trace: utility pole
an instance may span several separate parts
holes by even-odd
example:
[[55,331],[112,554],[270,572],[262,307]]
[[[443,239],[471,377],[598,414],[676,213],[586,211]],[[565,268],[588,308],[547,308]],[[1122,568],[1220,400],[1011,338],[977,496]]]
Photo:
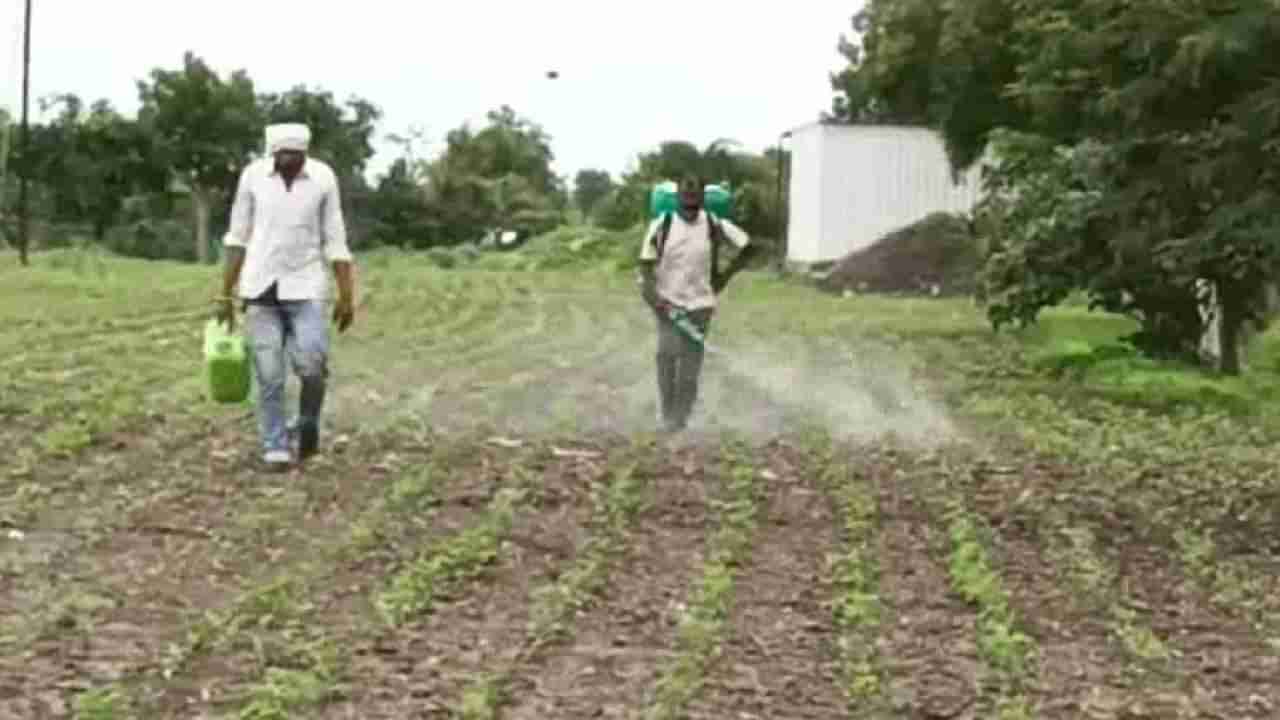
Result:
[[777,170],[776,207],[778,215],[778,224],[779,256],[777,260],[779,272],[785,272],[787,264],[788,253],[786,233],[786,210],[783,203],[784,175],[787,164],[784,160],[785,156],[783,148],[783,141],[791,136],[791,131],[786,131],[779,136],[777,146]]
[[20,184],[18,203],[18,227],[17,232],[19,256],[21,265],[25,266],[29,265],[28,252],[29,245],[28,198],[28,165],[27,158],[29,143],[29,124],[30,64],[32,0],[25,0],[24,34],[23,41],[23,91],[21,117],[19,164]]

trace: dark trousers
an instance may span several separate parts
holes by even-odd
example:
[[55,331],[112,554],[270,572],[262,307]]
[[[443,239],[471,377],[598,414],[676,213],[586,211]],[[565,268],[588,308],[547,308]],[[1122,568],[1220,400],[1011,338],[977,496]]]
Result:
[[[699,381],[704,355],[703,348],[685,335],[665,316],[656,313],[658,329],[657,374],[661,412],[664,424],[669,429],[682,429],[687,425],[697,398]],[[713,308],[689,311],[688,318],[706,335],[713,315]]]

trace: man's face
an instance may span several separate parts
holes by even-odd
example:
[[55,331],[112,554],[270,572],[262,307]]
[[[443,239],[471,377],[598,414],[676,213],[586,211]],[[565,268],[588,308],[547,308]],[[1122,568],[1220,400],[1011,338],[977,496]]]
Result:
[[686,183],[681,185],[679,193],[681,205],[685,209],[691,211],[701,209],[703,202],[703,188],[696,184],[692,183]]
[[295,150],[280,150],[275,153],[275,158],[276,166],[282,173],[289,174],[296,174],[301,168],[305,160],[305,153]]

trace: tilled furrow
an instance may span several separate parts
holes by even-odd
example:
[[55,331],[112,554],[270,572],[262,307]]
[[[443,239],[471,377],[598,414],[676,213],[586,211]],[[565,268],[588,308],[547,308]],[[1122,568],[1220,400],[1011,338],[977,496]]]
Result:
[[503,716],[512,719],[630,717],[643,710],[664,667],[676,657],[674,633],[687,592],[702,565],[710,516],[705,459],[696,451],[684,451],[651,480],[652,505],[641,512],[625,538],[628,549],[602,598],[574,618],[569,639],[514,670],[510,684],[510,705]]
[[762,461],[767,487],[754,550],[741,575],[722,650],[701,696],[688,708],[688,718],[830,718],[843,716],[845,704],[840,687],[835,627],[829,603],[833,590],[826,564],[838,547],[832,508],[807,458],[784,445],[768,448]]
[[933,545],[945,546],[944,525],[928,511],[925,501],[918,496],[924,487],[904,472],[897,472],[891,463],[872,468],[872,477],[877,486],[882,528],[878,549],[885,613],[879,645],[881,666],[886,677],[886,699],[893,713],[903,717],[974,718],[981,696],[981,685],[986,673],[976,640],[977,612],[951,591],[947,570]]

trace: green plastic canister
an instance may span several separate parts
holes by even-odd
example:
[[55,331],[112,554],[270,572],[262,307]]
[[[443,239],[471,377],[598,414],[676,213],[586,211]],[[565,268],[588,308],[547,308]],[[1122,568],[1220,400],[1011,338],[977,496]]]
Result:
[[251,377],[249,356],[244,336],[228,331],[225,325],[211,318],[205,326],[204,341],[204,382],[209,399],[221,403],[240,403],[246,401],[250,395]]
[[649,208],[651,219],[655,219],[667,213],[674,213],[678,207],[678,200],[677,183],[669,181],[656,183],[651,190]]
[[[651,191],[649,207],[651,219],[655,219],[666,213],[673,213],[679,208],[678,188],[677,183],[670,181],[665,181],[654,185]],[[720,218],[728,218],[732,208],[732,194],[727,187],[719,184],[709,184],[704,187],[704,207],[710,212]]]
[[704,205],[709,212],[722,219],[728,218],[732,208],[732,195],[727,187],[717,184],[711,184],[704,187]]

